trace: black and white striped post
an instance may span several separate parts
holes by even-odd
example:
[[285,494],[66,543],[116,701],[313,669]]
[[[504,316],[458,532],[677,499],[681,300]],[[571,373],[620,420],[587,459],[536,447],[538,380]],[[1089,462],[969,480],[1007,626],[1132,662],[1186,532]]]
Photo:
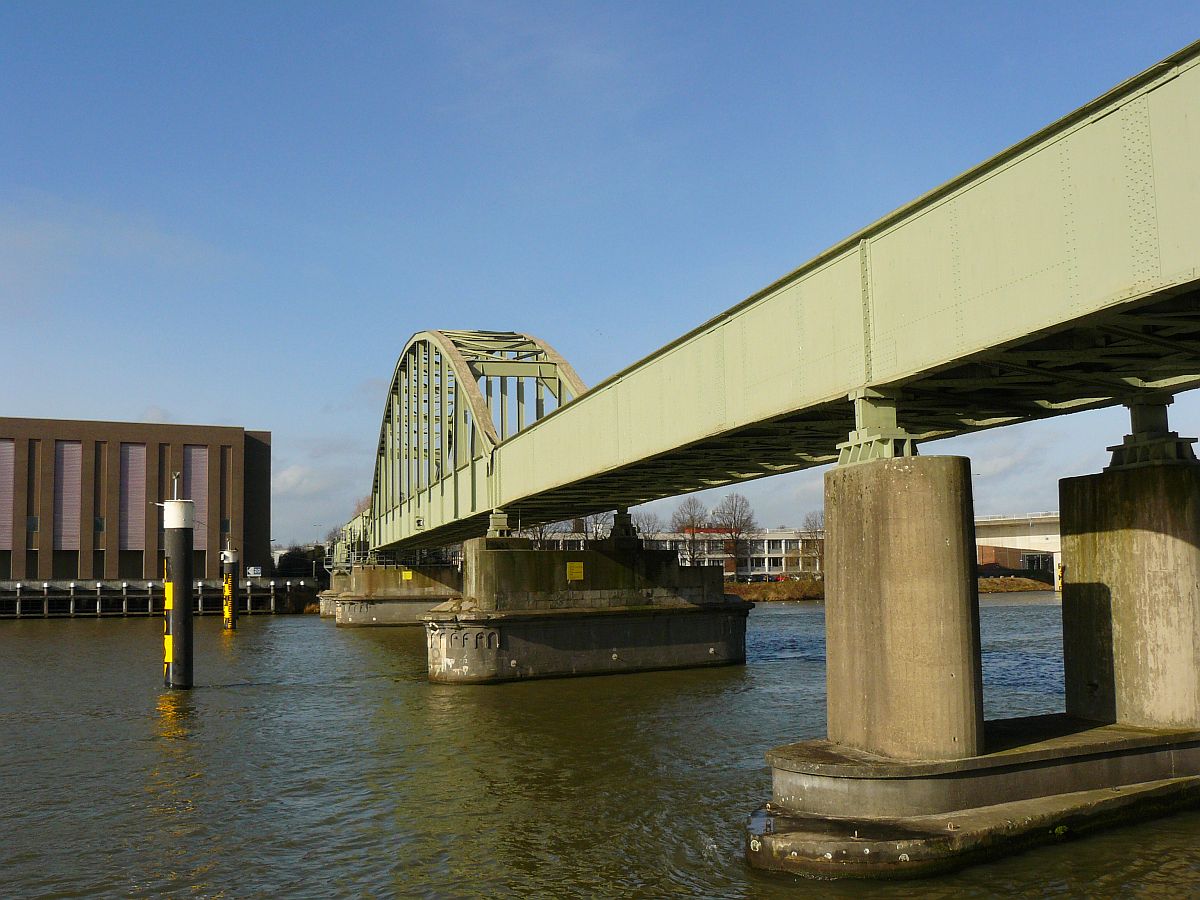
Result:
[[232,548],[231,544],[227,540],[226,548],[221,553],[223,601],[223,626],[225,630],[233,631],[237,629],[238,571],[238,552]]
[[164,580],[165,607],[164,614],[164,683],[167,688],[188,689],[193,686],[193,624],[192,620],[194,513],[193,501],[174,499],[163,504],[166,569]]

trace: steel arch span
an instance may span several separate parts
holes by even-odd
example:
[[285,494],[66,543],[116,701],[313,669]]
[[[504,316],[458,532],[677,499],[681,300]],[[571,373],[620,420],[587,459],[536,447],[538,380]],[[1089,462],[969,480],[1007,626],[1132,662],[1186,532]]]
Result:
[[395,365],[382,412],[369,508],[347,527],[349,541],[378,550],[438,529],[440,544],[482,532],[494,504],[494,451],[502,442],[577,397],[587,390],[573,369],[548,343],[518,332],[430,330],[417,333],[408,340]]

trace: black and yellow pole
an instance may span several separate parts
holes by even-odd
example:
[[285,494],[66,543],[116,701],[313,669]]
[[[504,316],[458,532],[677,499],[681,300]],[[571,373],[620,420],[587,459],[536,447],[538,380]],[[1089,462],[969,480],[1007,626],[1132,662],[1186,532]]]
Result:
[[226,549],[221,552],[223,591],[223,626],[225,630],[236,630],[237,626],[238,580],[238,552],[232,549],[231,544],[227,542]]
[[173,499],[163,504],[166,569],[164,580],[165,605],[164,616],[164,683],[167,688],[190,689],[193,685],[193,625],[192,621],[194,505],[192,501]]

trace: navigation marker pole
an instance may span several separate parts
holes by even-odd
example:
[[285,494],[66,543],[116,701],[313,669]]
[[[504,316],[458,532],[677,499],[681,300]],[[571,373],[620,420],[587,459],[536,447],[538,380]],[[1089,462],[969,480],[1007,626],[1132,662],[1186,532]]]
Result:
[[[167,688],[190,689],[193,685],[193,631],[192,614],[194,503],[189,500],[172,499],[163,503],[166,567],[164,582],[165,603],[164,618],[164,683]],[[174,480],[174,495],[178,498],[178,474]]]
[[237,598],[238,586],[237,582],[238,560],[238,552],[232,548],[231,543],[227,538],[226,547],[221,553],[223,589],[223,626],[226,631],[233,631],[237,629]]

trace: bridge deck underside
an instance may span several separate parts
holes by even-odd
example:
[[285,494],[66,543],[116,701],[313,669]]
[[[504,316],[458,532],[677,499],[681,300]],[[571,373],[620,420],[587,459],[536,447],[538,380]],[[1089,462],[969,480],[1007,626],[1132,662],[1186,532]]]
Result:
[[[924,441],[1117,404],[1152,390],[1179,391],[1200,386],[1200,288],[1192,284],[1130,304],[889,385],[900,390],[899,417],[901,426]],[[507,505],[512,524],[533,525],[834,462],[837,457],[836,447],[854,427],[852,404],[844,400],[805,409],[709,438]],[[487,528],[486,514],[454,522],[390,546],[398,549],[443,545],[481,534]]]

